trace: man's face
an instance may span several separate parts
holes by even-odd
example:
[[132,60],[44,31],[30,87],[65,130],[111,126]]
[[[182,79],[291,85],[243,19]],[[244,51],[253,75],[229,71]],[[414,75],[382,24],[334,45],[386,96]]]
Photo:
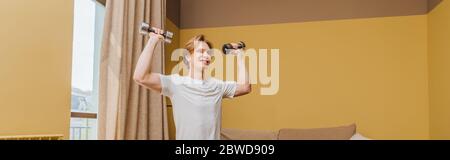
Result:
[[207,68],[211,63],[211,53],[212,51],[207,44],[207,43],[199,41],[194,43],[194,50],[193,55],[192,53],[190,57],[191,59],[191,68],[197,70],[202,70]]

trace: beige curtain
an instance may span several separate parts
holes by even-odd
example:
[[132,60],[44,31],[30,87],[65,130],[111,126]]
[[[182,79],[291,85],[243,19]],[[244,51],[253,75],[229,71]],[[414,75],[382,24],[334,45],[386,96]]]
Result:
[[[160,94],[138,86],[133,80],[132,77],[136,63],[145,44],[146,38],[139,34],[139,27],[142,22],[150,22],[154,27],[164,28],[165,12],[165,0],[108,0],[106,3],[106,12],[104,34],[102,48],[100,70],[99,125],[99,139],[104,140],[163,140],[168,139],[167,111]],[[163,55],[164,49],[163,44],[159,44],[154,55],[153,68],[154,72],[163,72]]]

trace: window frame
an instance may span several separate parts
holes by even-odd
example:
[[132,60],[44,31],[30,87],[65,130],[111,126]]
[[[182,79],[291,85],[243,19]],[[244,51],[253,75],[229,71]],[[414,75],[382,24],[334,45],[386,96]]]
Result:
[[[90,112],[86,112],[72,111],[71,109],[71,114],[70,118],[72,119],[74,118],[83,119],[87,119],[87,120],[91,119],[98,120],[98,113]],[[105,7],[106,9],[106,0],[91,0]],[[72,107],[71,105],[70,108]],[[98,130],[98,125],[97,128]]]
[[91,119],[95,119],[99,118],[96,116],[98,115],[97,113],[83,112],[77,112],[71,111],[71,118],[76,118]]

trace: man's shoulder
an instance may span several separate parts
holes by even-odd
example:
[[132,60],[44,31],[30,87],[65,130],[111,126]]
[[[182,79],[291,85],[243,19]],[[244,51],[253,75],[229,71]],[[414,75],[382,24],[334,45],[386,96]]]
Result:
[[164,76],[168,78],[175,79],[181,79],[184,77],[179,75],[180,74],[175,74],[163,75],[162,73],[162,76]]
[[230,80],[223,80],[215,78],[211,78],[210,81],[214,83],[221,84],[232,84],[237,82]]
[[224,81],[220,79],[214,78],[210,78],[209,81],[213,83],[224,83]]
[[161,76],[164,80],[173,82],[174,83],[179,83],[184,81],[184,78],[178,74],[174,74],[166,75],[161,74]]

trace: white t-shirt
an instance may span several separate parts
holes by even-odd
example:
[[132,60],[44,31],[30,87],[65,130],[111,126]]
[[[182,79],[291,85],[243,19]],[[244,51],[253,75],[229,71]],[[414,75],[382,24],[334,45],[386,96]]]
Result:
[[222,112],[221,105],[223,98],[233,98],[236,90],[236,82],[226,82],[216,79],[200,80],[196,80],[189,77],[183,77],[177,74],[173,75],[161,75],[162,94],[170,98],[173,106],[173,112],[176,129],[176,140],[219,140],[220,138]]

